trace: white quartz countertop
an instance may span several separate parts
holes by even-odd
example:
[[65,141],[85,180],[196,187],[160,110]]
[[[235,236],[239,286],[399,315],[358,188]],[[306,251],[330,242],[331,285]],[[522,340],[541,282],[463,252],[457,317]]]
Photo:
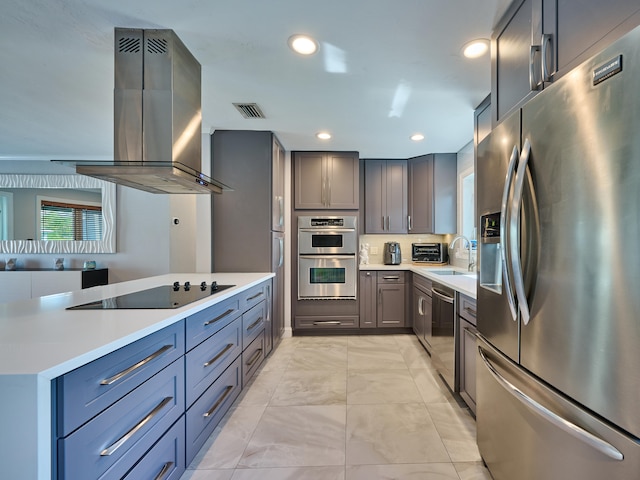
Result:
[[[477,282],[477,272],[469,272],[464,269],[449,265],[427,266],[423,264],[409,263],[402,263],[398,265],[373,264],[359,265],[360,270],[396,271],[401,270],[410,271],[449,287],[476,300]],[[438,272],[455,271],[461,273],[454,275],[444,275]]]
[[[188,274],[170,274],[91,288],[78,291],[53,295],[0,305],[0,375],[38,375],[44,378],[52,379],[176,322],[209,306],[213,305],[274,276],[274,273],[192,273]],[[111,310],[65,310],[66,307],[82,304],[163,285],[170,285],[176,281],[183,282],[190,281],[194,286],[203,282],[236,285],[212,296],[176,309]]]

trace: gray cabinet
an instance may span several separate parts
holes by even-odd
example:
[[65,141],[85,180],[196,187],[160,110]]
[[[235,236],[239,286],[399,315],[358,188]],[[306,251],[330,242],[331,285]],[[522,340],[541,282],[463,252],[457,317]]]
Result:
[[377,281],[377,275],[375,271],[360,271],[359,288],[360,316],[360,328],[375,328],[377,325],[377,310],[376,303]]
[[294,209],[333,209],[337,210],[346,209],[359,209],[359,157],[357,152],[293,152],[294,204]]
[[365,233],[369,234],[382,233],[407,233],[408,226],[407,221],[408,182],[407,169],[407,160],[396,160],[368,159],[364,162],[365,176]]
[[408,160],[409,176],[409,199],[408,206],[409,218],[408,233],[442,234],[455,233],[457,229],[457,155],[453,153],[439,153],[414,157]]
[[567,73],[573,68],[639,24],[640,6],[636,0],[612,0],[608,2],[585,0],[578,3],[567,0],[514,0],[502,19],[495,26],[492,37],[492,116],[494,127],[513,110],[532,97],[547,84]]
[[406,271],[388,271],[361,271],[359,288],[360,302],[360,328],[401,328],[411,326],[406,319],[407,306]]
[[266,271],[275,273],[272,296],[273,303],[266,326],[265,345],[265,355],[269,354],[273,346],[280,340],[284,327],[284,254],[284,181],[285,153],[283,147],[273,133],[268,131],[216,130],[211,136],[211,166],[212,176],[222,179],[228,184],[233,186],[233,190],[223,195],[212,195],[212,272],[245,272]]
[[476,301],[469,297],[459,293],[458,306],[459,332],[460,378],[460,394],[471,410],[475,413],[476,409],[476,355],[477,350],[476,329]]

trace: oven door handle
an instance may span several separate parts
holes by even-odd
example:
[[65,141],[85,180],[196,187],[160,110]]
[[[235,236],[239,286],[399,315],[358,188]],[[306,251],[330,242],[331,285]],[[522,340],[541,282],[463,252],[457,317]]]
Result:
[[329,254],[325,255],[321,254],[300,254],[298,258],[316,260],[321,259],[355,259],[355,254],[345,254],[341,255]]

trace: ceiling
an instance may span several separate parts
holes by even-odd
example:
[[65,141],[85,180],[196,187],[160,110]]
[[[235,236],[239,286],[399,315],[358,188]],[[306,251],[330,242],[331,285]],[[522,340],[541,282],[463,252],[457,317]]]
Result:
[[[172,28],[202,65],[202,109],[204,134],[217,129],[273,130],[288,150],[357,150],[362,158],[405,158],[433,152],[457,152],[473,138],[473,110],[490,91],[490,56],[474,60],[464,59],[460,48],[472,38],[490,38],[491,28],[509,4],[509,0],[215,0],[2,0],[0,23],[0,159],[34,160],[63,159],[107,159],[113,156],[113,27]],[[321,44],[319,52],[308,58],[294,53],[286,46],[289,35],[307,32]],[[267,119],[244,119],[231,103],[257,102]],[[319,130],[331,131],[333,138],[324,142],[314,137]],[[418,131],[425,135],[423,142],[411,142],[408,137]]]

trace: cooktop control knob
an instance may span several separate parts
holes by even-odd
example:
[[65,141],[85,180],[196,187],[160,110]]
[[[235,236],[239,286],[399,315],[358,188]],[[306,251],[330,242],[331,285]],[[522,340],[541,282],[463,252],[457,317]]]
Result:
[[189,291],[191,286],[189,281],[186,281],[184,285],[184,287],[185,291]]
[[180,287],[179,281],[178,283],[177,281],[173,283],[173,289],[174,291],[178,291],[179,289],[179,285]]
[[212,291],[216,291],[218,289],[217,282],[218,281],[213,281],[211,284],[211,289]]
[[202,291],[206,290],[207,286],[206,282],[204,280],[202,283],[201,281],[200,288]]

